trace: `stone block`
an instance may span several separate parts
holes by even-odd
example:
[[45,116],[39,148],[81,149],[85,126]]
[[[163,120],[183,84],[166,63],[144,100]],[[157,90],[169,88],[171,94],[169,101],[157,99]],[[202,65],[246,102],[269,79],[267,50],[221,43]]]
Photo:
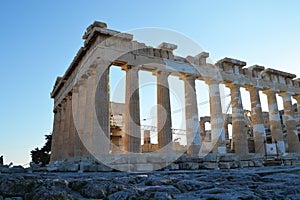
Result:
[[133,167],[133,165],[131,164],[120,164],[116,165],[112,165],[112,169],[113,168],[119,171],[129,172],[134,170]]
[[242,168],[249,167],[249,165],[248,161],[240,161],[239,167]]
[[221,169],[230,169],[230,162],[219,162],[218,167]]
[[253,162],[255,167],[262,167],[263,165],[263,161],[261,160],[254,160]]
[[231,162],[238,161],[240,160],[238,155],[234,154],[227,154],[223,155],[220,155],[218,158],[219,161],[222,162]]
[[166,167],[167,169],[172,170],[179,170],[179,164],[172,163]]
[[109,172],[113,171],[113,169],[107,166],[102,164],[98,164],[97,167],[97,171],[100,172]]
[[70,164],[65,166],[66,170],[66,171],[71,172],[77,172],[79,169],[79,164]]
[[141,172],[146,172],[153,171],[154,170],[153,165],[154,164],[137,164],[135,165],[136,167],[136,171]]
[[217,159],[217,155],[215,154],[209,153],[211,154],[207,154],[203,159],[204,162],[215,162]]
[[214,169],[218,167],[218,164],[215,162],[204,162],[204,164],[203,162],[201,166],[206,169]]

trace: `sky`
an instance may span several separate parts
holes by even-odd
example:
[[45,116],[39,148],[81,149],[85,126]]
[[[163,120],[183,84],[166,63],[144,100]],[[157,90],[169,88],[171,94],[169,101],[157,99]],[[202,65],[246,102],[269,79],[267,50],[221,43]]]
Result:
[[184,35],[197,43],[204,50],[210,53],[210,59],[214,62],[225,57],[231,57],[247,62],[247,67],[256,64],[300,75],[299,64],[300,42],[300,2],[296,0],[281,1],[277,0],[249,0],[241,1],[237,0],[185,1],[163,1],[159,0],[145,1],[95,1],[90,0],[40,1],[21,1],[11,0],[1,2],[0,11],[0,52],[1,80],[0,89],[1,93],[0,104],[1,108],[0,121],[0,155],[4,155],[4,162],[24,165],[30,162],[30,151],[45,144],[44,135],[52,132],[53,118],[53,101],[50,96],[56,77],[63,75],[79,49],[83,44],[82,36],[88,26],[96,20],[106,22],[109,29],[125,31],[149,27],[153,27],[175,31]]

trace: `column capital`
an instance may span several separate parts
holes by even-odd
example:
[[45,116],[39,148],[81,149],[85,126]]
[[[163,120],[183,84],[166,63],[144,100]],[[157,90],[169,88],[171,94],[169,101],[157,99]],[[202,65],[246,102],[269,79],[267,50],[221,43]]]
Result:
[[285,97],[289,97],[290,95],[290,97],[294,95],[295,93],[294,92],[286,91],[282,91],[277,94],[283,98]]
[[269,94],[275,94],[279,92],[280,91],[273,89],[270,88],[262,90],[264,94],[268,95]]
[[77,83],[78,85],[79,86],[80,86],[86,83],[86,81],[88,77],[85,73],[84,75],[81,76]]
[[94,67],[90,67],[87,71],[86,73],[87,77],[91,77],[90,76],[96,75],[96,68]]
[[54,112],[55,114],[59,112],[61,109],[61,107],[60,106],[56,106],[53,110],[53,114]]
[[182,80],[192,80],[192,81],[197,79],[197,77],[196,76],[183,73],[181,74],[180,75],[179,79]]
[[68,93],[67,97],[66,97],[68,101],[71,101],[72,99],[72,93]]
[[296,101],[300,103],[300,94],[296,94],[292,96],[294,97],[293,98],[296,100],[298,100]]
[[65,109],[66,107],[67,99],[65,97],[61,102],[60,104],[62,109]]
[[171,73],[167,71],[157,70],[156,70],[152,72],[152,75],[157,76],[164,76],[168,77]]
[[217,80],[212,78],[206,78],[205,81],[206,84],[209,85],[216,84],[220,84],[221,82],[221,80]]
[[126,65],[128,64],[121,66],[121,69],[127,72],[127,71],[132,70],[134,70],[139,71],[139,67],[138,66],[130,65]]
[[240,88],[241,86],[241,84],[236,83],[232,82],[229,82],[225,83],[225,86],[231,89],[232,88]]
[[78,83],[74,84],[74,85],[72,89],[73,94],[74,93],[78,93],[79,91],[79,84]]

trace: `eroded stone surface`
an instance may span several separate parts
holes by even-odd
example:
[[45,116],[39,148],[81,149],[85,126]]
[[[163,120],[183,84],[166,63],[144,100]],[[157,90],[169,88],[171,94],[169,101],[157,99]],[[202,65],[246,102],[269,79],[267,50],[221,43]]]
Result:
[[299,186],[300,182],[300,167],[270,167],[266,168],[253,168],[233,170],[172,171],[164,172],[142,173],[141,174],[120,172],[102,173],[43,173],[21,174],[0,174],[0,199],[47,199],[298,199],[300,195],[300,190]]

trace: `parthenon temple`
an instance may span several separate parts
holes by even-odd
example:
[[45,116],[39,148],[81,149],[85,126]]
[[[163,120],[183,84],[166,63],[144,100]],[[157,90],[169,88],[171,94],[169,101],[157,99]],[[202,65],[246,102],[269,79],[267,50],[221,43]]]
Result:
[[[181,57],[173,54],[178,45],[165,42],[156,47],[148,46],[143,43],[133,40],[134,35],[109,29],[105,23],[96,21],[87,28],[83,36],[84,44],[80,49],[62,77],[57,77],[51,96],[54,100],[54,118],[51,153],[51,163],[67,160],[69,161],[111,155],[121,155],[132,154],[137,155],[150,153],[164,155],[179,153],[196,157],[209,154],[228,155],[265,155],[270,145],[276,149],[276,154],[281,156],[300,153],[300,133],[297,128],[299,124],[300,98],[300,80],[293,74],[257,65],[246,67],[246,62],[226,57],[214,63],[208,63],[209,53],[205,52],[195,52],[195,56]],[[142,129],[141,124],[140,108],[141,104],[139,88],[139,71],[145,71],[150,73],[156,78],[157,96],[157,124],[155,128],[157,138],[157,142],[151,142],[150,129]],[[186,138],[186,144],[179,144],[175,139],[176,129],[172,128],[172,121],[169,80],[169,76],[177,76],[184,83],[185,105],[185,129],[181,132]],[[111,66],[118,67],[126,73],[125,88],[125,103],[115,103],[110,100],[110,70]],[[199,111],[195,81],[200,81],[207,85],[209,96],[208,104],[210,116],[199,116]],[[230,101],[231,113],[226,113],[222,107],[222,98],[219,85],[223,85],[230,90]],[[250,93],[251,110],[244,109],[241,94],[241,87]],[[261,93],[266,94],[268,105],[268,112],[263,112],[261,102]],[[279,110],[277,98],[282,97],[283,105],[283,110]],[[205,128],[205,122],[211,123],[210,131]],[[229,137],[228,124],[232,125],[232,133]]]

